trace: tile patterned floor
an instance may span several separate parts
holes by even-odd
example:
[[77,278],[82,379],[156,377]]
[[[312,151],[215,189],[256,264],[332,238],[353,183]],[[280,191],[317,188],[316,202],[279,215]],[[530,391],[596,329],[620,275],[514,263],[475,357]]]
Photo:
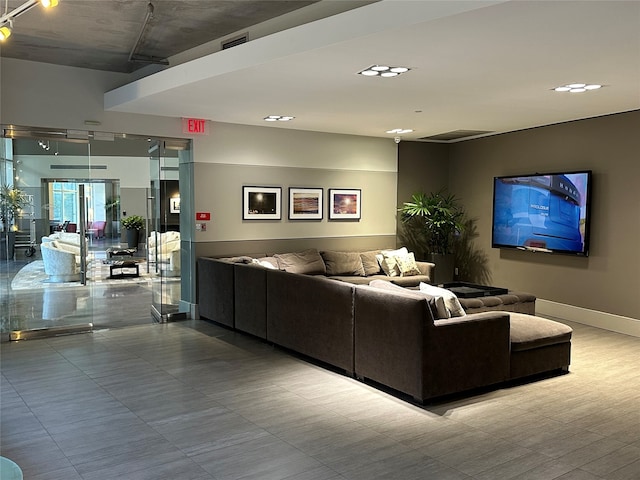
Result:
[[30,480],[173,479],[297,479],[301,480],[370,479],[628,480],[640,478],[640,371],[639,364],[640,339],[575,324],[571,374],[423,407],[416,406],[350,378],[309,363],[259,341],[196,319],[172,324],[152,324],[84,334],[1,345],[1,454],[17,462]]

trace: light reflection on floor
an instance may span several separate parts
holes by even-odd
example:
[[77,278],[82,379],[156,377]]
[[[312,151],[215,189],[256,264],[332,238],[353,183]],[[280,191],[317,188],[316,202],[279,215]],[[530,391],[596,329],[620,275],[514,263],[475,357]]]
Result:
[[[177,305],[180,298],[180,282],[173,278],[160,289],[147,283],[131,283],[124,279],[116,284],[94,283],[88,282],[86,286],[58,288],[54,286],[35,289],[11,290],[11,280],[22,267],[35,260],[42,260],[39,251],[30,259],[17,251],[15,260],[0,260],[0,330],[2,341],[7,341],[9,331],[45,328],[93,323],[95,329],[120,327],[145,324],[153,321],[150,311],[152,301]],[[90,249],[90,256],[98,258],[105,255],[104,250],[113,243],[108,240],[94,241]]]

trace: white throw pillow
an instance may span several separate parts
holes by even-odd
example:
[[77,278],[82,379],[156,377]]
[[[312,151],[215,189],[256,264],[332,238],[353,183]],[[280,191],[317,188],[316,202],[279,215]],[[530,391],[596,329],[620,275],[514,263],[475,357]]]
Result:
[[400,249],[392,250],[384,250],[380,253],[376,255],[377,260],[385,274],[388,276],[400,276],[400,271],[396,264],[395,256],[405,256],[409,253],[406,247],[401,247]]
[[449,312],[451,317],[461,317],[466,315],[466,313],[462,307],[456,295],[449,290],[443,288],[437,287],[421,282],[419,287],[420,291],[430,295],[443,297],[446,307]]

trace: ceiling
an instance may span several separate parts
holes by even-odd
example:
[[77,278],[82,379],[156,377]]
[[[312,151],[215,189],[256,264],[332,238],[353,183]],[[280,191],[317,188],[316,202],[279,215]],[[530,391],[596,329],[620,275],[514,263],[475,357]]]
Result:
[[[152,2],[152,15],[140,39],[140,45],[134,54],[155,59],[164,59],[212,40],[223,37],[237,31],[317,2],[317,0],[151,0],[61,0],[56,8],[46,10],[39,7],[31,9],[14,20],[14,33],[8,41],[2,45],[2,56],[41,62],[117,72],[130,72],[145,66],[145,62],[130,62],[129,58],[141,32],[149,7]],[[8,0],[8,12],[23,4],[27,0]],[[1,0],[2,9],[6,0]]]
[[[501,133],[574,120],[640,109],[640,1],[531,1],[385,0],[378,2],[360,2],[358,8],[253,39],[244,44],[188,61],[135,81],[105,95],[106,110],[178,117],[195,117],[220,122],[382,137],[395,137],[385,131],[396,128],[414,129],[401,137],[409,141],[458,131]],[[30,60],[123,72],[133,70],[128,60],[147,11],[147,0],[61,0],[54,16],[32,10],[15,20],[15,33],[2,48],[2,55]],[[300,8],[315,8],[311,1],[277,1],[156,0],[153,18],[137,53],[166,59],[195,46]],[[404,65],[412,70],[396,78],[367,78],[356,72],[375,64]],[[573,82],[598,83],[605,87],[586,93],[557,93],[552,88]],[[272,114],[295,116],[294,121],[266,123],[262,118]]]

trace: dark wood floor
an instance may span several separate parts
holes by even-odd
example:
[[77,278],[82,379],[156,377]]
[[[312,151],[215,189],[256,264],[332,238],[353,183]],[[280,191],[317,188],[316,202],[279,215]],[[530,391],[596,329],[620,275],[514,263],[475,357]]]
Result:
[[1,345],[1,453],[19,464],[29,480],[196,479],[407,479],[458,480],[462,479],[625,480],[640,479],[640,339],[576,324],[570,374],[424,407],[416,406],[342,375],[311,364],[264,343],[199,320],[165,324],[149,324],[55,338],[6,343]]

